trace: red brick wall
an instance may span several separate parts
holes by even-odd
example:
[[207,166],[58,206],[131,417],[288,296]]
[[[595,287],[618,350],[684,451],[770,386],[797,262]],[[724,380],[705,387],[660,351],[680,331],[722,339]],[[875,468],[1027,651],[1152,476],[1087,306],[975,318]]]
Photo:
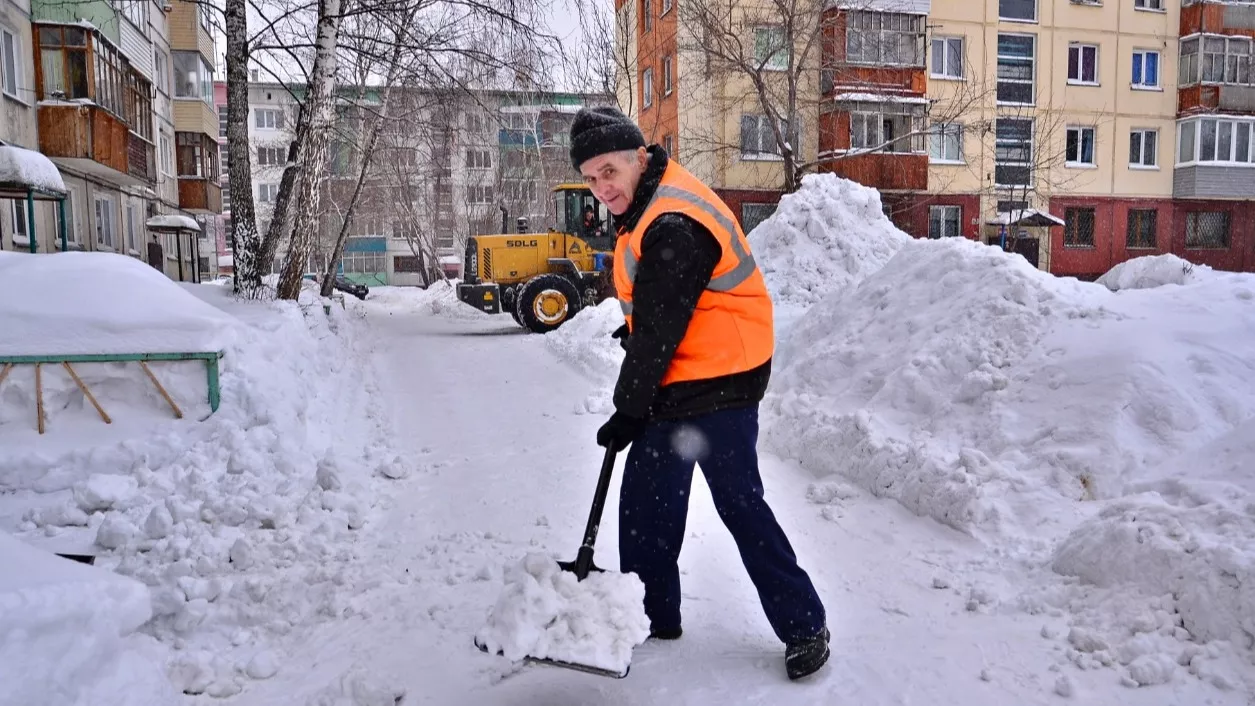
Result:
[[[1053,198],[1050,204],[1050,213],[1064,220],[1067,207],[1095,208],[1094,247],[1064,247],[1065,227],[1051,227],[1051,272],[1056,275],[1086,277],[1101,275],[1116,265],[1131,258],[1172,252],[1192,262],[1226,270],[1252,271],[1255,266],[1255,204],[1248,202],[1234,202],[1174,201],[1166,199],[1070,198]],[[1185,249],[1185,212],[1207,210],[1230,211],[1230,247],[1226,249]],[[1127,245],[1128,213],[1130,209],[1154,209],[1158,211],[1155,249],[1130,249]]]
[[968,239],[979,240],[981,236],[980,219],[980,195],[944,194],[882,194],[882,201],[892,209],[892,220],[897,227],[913,237],[928,238],[929,208],[934,205],[956,205],[961,207],[960,222],[961,234]]
[[750,203],[777,204],[784,191],[762,190],[741,190],[715,189],[716,194],[722,198],[735,215],[739,225],[741,221],[741,204]]

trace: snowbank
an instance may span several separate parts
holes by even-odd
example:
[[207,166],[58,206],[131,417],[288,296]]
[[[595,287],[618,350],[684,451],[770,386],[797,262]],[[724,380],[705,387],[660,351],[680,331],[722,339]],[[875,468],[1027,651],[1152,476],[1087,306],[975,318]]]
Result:
[[127,704],[176,704],[176,695],[164,674],[163,665],[155,659],[150,639],[135,632],[152,614],[148,589],[140,582],[45,552],[0,531],[0,601],[0,683],[4,685],[0,702],[6,704],[76,706],[123,706]]
[[1212,270],[1205,266],[1198,266],[1173,254],[1164,254],[1135,258],[1122,262],[1100,277],[1096,282],[1114,291],[1133,289],[1147,289],[1171,284],[1182,285],[1197,280],[1203,273],[1211,274]]
[[637,576],[612,571],[592,573],[582,581],[577,581],[575,573],[561,570],[554,558],[538,553],[531,553],[505,568],[503,589],[486,622],[476,635],[476,641],[492,653],[500,652],[508,659],[518,661],[528,656],[566,661],[622,672],[629,667],[633,647],[644,642],[649,634],[649,620],[643,611],[644,587]]
[[896,228],[883,213],[879,192],[852,181],[829,174],[805,176],[799,191],[783,197],[776,212],[752,231],[748,236],[756,261],[763,272],[774,302],[786,318],[790,317],[789,308],[809,307],[831,293],[850,287],[880,268],[912,238]]
[[0,182],[34,187],[58,193],[66,193],[66,187],[58,169],[46,156],[39,152],[11,145],[0,146]]
[[[175,651],[167,668],[177,692],[229,696],[285,668],[283,653],[315,623],[353,613],[353,600],[371,574],[356,564],[358,531],[373,519],[382,485],[404,475],[405,461],[391,451],[390,434],[377,406],[380,395],[356,301],[325,314],[316,296],[303,294],[301,302],[245,302],[234,299],[229,289],[210,285],[176,286],[161,295],[186,307],[170,316],[207,307],[237,322],[223,359],[221,408],[210,416],[205,401],[204,367],[180,370],[177,363],[151,366],[186,413],[177,421],[138,368],[86,364],[77,370],[116,421],[106,428],[81,396],[61,398],[49,414],[49,435],[34,436],[31,380],[11,377],[0,389],[0,414],[22,422],[0,426],[0,517],[14,517],[12,529],[34,538],[80,544],[99,553],[98,565],[143,582],[152,592],[152,619],[141,629]],[[141,401],[155,413],[140,426],[127,424]]]
[[612,338],[613,332],[625,323],[618,299],[609,299],[593,308],[585,308],[556,330],[544,335],[544,343],[550,352],[572,369],[576,370],[599,386],[584,399],[577,401],[574,411],[578,414],[613,414],[613,387],[625,355],[619,339]]
[[[453,320],[491,320],[493,316],[468,305],[458,299],[456,289],[457,279],[431,283],[426,289],[416,287],[384,286],[371,288],[372,300],[383,306],[395,309],[402,306],[422,314]],[[504,317],[510,314],[500,314]]]
[[169,214],[165,215],[160,215],[149,218],[146,224],[149,228],[156,228],[169,229],[171,228],[182,229],[198,232],[201,230],[195,220],[187,216],[176,214]]
[[65,252],[34,257],[13,254],[0,260],[0,321],[4,321],[4,334],[0,339],[0,355],[91,354],[154,352],[201,352],[222,350],[231,340],[235,327],[233,318],[193,297],[165,275],[137,259],[118,254],[90,252]]

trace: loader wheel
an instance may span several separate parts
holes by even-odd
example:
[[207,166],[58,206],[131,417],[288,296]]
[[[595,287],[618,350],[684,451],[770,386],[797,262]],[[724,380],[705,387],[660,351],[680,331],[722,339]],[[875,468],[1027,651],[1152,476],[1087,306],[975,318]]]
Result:
[[518,290],[518,305],[517,312],[523,326],[536,333],[546,333],[555,329],[578,312],[581,308],[580,294],[574,283],[564,276],[555,274],[544,274],[529,280]]

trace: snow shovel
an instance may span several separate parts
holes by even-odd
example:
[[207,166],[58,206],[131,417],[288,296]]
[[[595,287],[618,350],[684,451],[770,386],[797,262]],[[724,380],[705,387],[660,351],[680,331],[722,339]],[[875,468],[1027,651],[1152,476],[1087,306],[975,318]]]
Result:
[[[602,465],[583,539],[575,560],[569,562],[557,561],[561,570],[575,573],[578,581],[582,581],[592,572],[604,572],[593,563],[594,547],[607,496],[616,458],[616,452],[611,448],[607,448]],[[604,668],[561,660],[525,656],[523,662],[561,667],[596,675],[618,678],[626,677],[630,669],[630,664],[621,672]],[[474,644],[483,652],[488,652],[487,646],[480,644],[477,639]]]

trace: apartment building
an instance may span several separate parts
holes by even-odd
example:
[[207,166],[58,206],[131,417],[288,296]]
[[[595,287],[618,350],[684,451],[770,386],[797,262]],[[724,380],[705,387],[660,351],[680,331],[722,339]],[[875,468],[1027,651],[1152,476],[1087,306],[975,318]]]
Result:
[[[63,204],[42,204],[36,223],[38,236],[28,249],[48,253],[64,248],[120,253],[143,259],[178,281],[198,281],[197,252],[200,227],[186,215],[215,212],[215,204],[195,201],[194,192],[186,193],[180,178],[195,175],[179,137],[199,128],[180,118],[180,103],[188,100],[188,75],[178,71],[179,48],[208,37],[198,4],[181,0],[158,3],[147,0],[87,0],[71,3],[35,0],[24,19],[5,3],[1,36],[6,65],[17,67],[4,81],[18,90],[5,100],[5,129],[19,133],[13,141],[36,149],[54,162],[69,190]],[[16,222],[11,216],[7,244],[15,245]],[[216,150],[204,156],[205,168],[217,159]],[[149,248],[154,241],[162,246],[160,257]],[[212,40],[205,51],[196,53],[212,56]],[[25,19],[25,30],[15,27]]]
[[[1015,250],[1055,274],[1092,278],[1131,256],[1171,252],[1195,262],[1233,270],[1255,270],[1255,74],[1255,3],[1243,0],[862,0],[823,4],[814,123],[804,113],[798,145],[817,167],[880,189],[887,212],[901,228],[918,237],[967,237]],[[674,145],[672,152],[725,195],[749,228],[766,212],[779,193],[778,156],[742,86],[711,80],[699,54],[675,50],[674,36],[684,36],[671,0],[618,0],[618,56],[635,57],[640,65],[620,78],[619,95],[655,142]],[[692,124],[734,124],[741,121],[740,154],[694,158]],[[745,26],[746,46],[771,29]],[[725,130],[724,143],[736,144],[735,131]]]

